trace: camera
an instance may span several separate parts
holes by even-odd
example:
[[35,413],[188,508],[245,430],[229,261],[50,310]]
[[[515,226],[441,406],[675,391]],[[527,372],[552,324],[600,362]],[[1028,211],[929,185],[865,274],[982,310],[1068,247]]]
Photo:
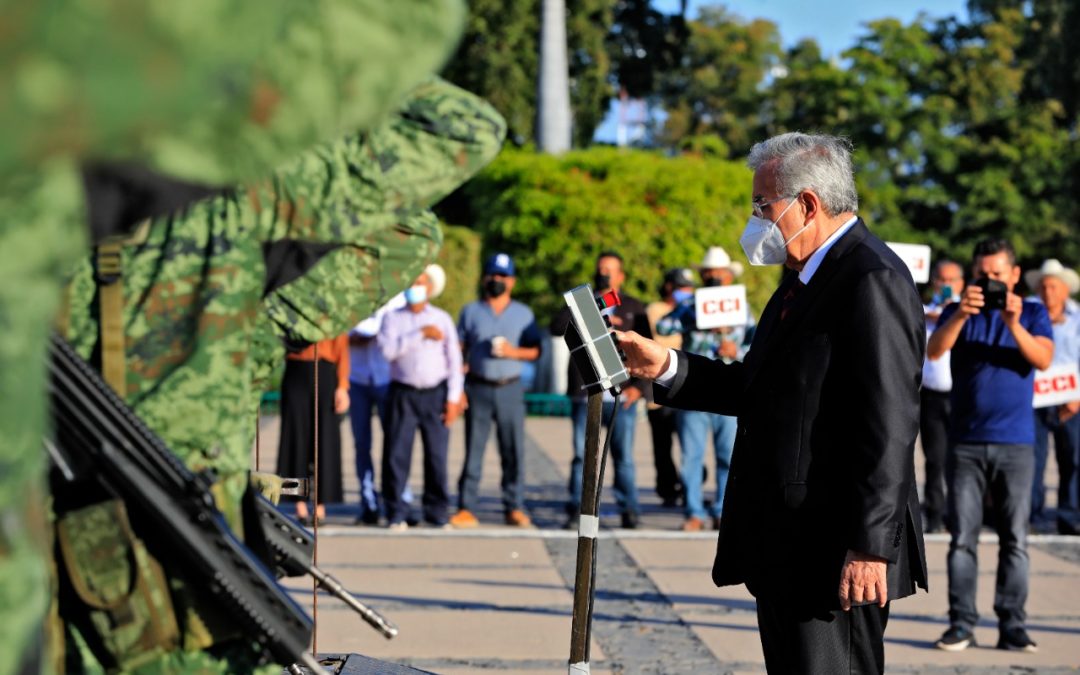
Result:
[[1008,291],[1007,285],[1002,282],[983,277],[973,283],[980,288],[981,288],[985,303],[983,310],[1001,310],[1005,308]]

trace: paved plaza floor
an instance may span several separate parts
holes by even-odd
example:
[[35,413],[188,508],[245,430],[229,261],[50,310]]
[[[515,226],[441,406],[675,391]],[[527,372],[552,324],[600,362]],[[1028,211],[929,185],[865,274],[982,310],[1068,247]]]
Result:
[[[332,506],[326,523],[319,528],[318,563],[400,627],[399,637],[385,641],[336,599],[320,594],[317,601],[317,650],[322,653],[354,652],[439,673],[565,673],[569,648],[576,534],[561,529],[570,451],[570,421],[565,418],[528,418],[527,507],[536,525],[523,530],[502,525],[498,454],[492,440],[487,448],[481,492],[480,529],[460,531],[417,527],[400,533],[357,524],[357,489],[349,424],[342,424],[346,504]],[[715,532],[681,533],[682,513],[662,507],[653,490],[654,475],[648,423],[638,421],[635,446],[638,488],[643,511],[640,530],[621,530],[611,495],[610,474],[604,494],[591,660],[592,673],[764,673],[753,599],[743,587],[716,588],[708,577],[717,540]],[[978,608],[983,615],[975,632],[980,647],[953,654],[934,649],[931,644],[947,628],[946,563],[947,539],[942,534],[927,537],[931,591],[893,603],[886,638],[887,671],[899,673],[1064,673],[1080,670],[1080,538],[1033,536],[1028,628],[1040,651],[1034,654],[996,651],[997,629],[992,609],[996,545],[988,533],[979,548]],[[261,422],[259,464],[273,471],[278,418],[267,416]],[[449,458],[452,494],[464,455],[464,426],[459,421],[452,431]],[[285,583],[301,603],[313,610],[310,582],[291,578]],[[418,443],[410,485],[420,495],[422,476]],[[376,432],[376,459],[381,455],[381,436]],[[1051,486],[1056,469],[1051,461],[1047,476]]]

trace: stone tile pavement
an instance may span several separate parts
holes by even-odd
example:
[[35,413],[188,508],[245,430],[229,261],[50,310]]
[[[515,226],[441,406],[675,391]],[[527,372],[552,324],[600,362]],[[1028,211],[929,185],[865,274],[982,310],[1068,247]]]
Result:
[[[420,527],[401,533],[355,525],[357,489],[349,424],[342,425],[347,504],[331,506],[327,524],[319,528],[318,564],[340,579],[361,598],[400,626],[400,636],[388,642],[349,612],[341,602],[320,593],[317,608],[317,649],[321,652],[356,652],[442,674],[567,672],[576,534],[561,529],[569,457],[570,424],[566,418],[528,418],[528,506],[536,526],[523,530],[502,526],[498,485],[500,470],[493,440],[485,457],[479,530],[451,531]],[[680,533],[681,513],[662,508],[654,494],[650,434],[644,419],[637,425],[635,455],[644,527],[636,531],[619,530],[608,478],[603,511],[591,661],[593,673],[751,673],[764,672],[752,597],[742,588],[714,588],[709,578],[716,533]],[[975,634],[982,646],[955,655],[932,649],[932,643],[946,627],[945,562],[947,538],[934,534],[927,543],[932,592],[894,603],[887,633],[887,671],[901,673],[1065,673],[1080,670],[1080,538],[1035,537],[1031,549],[1031,591],[1027,607],[1031,634],[1041,648],[1036,655],[993,650],[997,635],[991,604],[997,551],[990,534],[980,548],[979,608],[984,614]],[[277,418],[267,416],[261,423],[260,466],[272,471],[277,439]],[[452,429],[450,455],[451,491],[463,461],[463,423]],[[286,583],[301,603],[312,609],[311,583],[293,578]],[[422,485],[418,447],[411,484],[418,496]],[[1049,482],[1056,471],[1051,462]]]

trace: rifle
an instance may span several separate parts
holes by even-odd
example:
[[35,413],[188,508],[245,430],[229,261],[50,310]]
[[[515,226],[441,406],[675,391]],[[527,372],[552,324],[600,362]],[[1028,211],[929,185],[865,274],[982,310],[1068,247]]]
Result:
[[375,610],[365,605],[349,592],[339,580],[312,564],[314,543],[312,535],[308,531],[285,516],[268,500],[260,495],[256,497],[256,510],[261,523],[263,535],[270,552],[277,575],[290,577],[308,575],[314,577],[319,586],[354,610],[366,622],[388,639],[395,637],[399,629]]
[[314,672],[325,671],[308,652],[313,623],[251,551],[234,536],[217,507],[209,490],[211,476],[191,472],[106,384],[62,339],[53,335],[49,347],[49,382],[55,443],[45,443],[63,479],[92,482],[129,504],[129,512],[139,514],[157,557],[199,587],[208,588],[238,628],[276,662],[290,664],[291,672],[298,672],[297,663]]

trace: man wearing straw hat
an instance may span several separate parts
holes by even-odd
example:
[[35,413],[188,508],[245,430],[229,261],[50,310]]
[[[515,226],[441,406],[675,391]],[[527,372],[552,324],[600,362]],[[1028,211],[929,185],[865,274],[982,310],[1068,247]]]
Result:
[[[699,531],[706,528],[706,517],[711,516],[713,528],[718,530],[737,428],[736,417],[694,410],[679,410],[676,414],[676,426],[682,452],[681,477],[684,487],[686,521],[681,528],[685,531]],[[745,325],[708,329],[698,329],[694,301],[691,296],[656,324],[659,336],[682,334],[682,349],[690,353],[729,363],[742,360],[752,341],[755,324],[748,306]],[[730,286],[743,272],[742,264],[733,260],[721,246],[711,246],[698,267],[703,287]],[[705,449],[711,435],[716,463],[716,498],[708,515],[705,509],[701,477],[703,470]]]
[[[1080,460],[1080,399],[1059,405],[1036,408],[1034,412],[1035,422],[1035,471],[1032,489],[1031,524],[1038,528],[1046,525],[1044,476],[1048,451],[1048,436],[1053,433],[1056,458],[1059,474],[1057,508],[1059,514],[1057,526],[1062,533],[1073,533],[1068,515],[1078,509],[1078,464]],[[1069,365],[1075,368],[1080,361],[1080,306],[1070,298],[1080,290],[1080,275],[1055,259],[1047,259],[1039,269],[1027,272],[1024,278],[1029,289],[1035,293],[1046,308],[1051,322],[1055,348],[1051,367]]]

